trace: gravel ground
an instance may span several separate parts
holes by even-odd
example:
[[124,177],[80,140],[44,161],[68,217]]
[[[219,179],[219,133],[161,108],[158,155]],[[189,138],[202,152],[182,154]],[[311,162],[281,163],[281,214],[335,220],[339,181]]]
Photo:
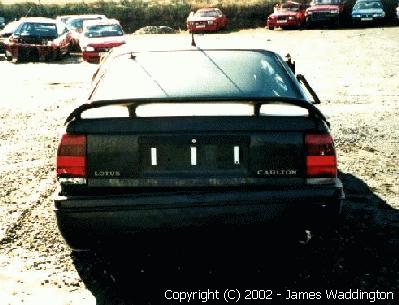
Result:
[[[399,40],[399,27],[347,30],[268,31],[264,29],[249,30],[231,34],[198,36],[197,43],[233,41],[246,45],[255,41],[283,54],[289,52],[297,63],[297,71],[306,76],[322,100],[321,110],[329,116],[339,158],[340,177],[343,181],[347,197],[340,226],[328,237],[315,237],[305,244],[278,241],[259,233],[232,240],[226,236],[199,236],[193,233],[188,236],[161,238],[135,244],[134,250],[127,249],[93,255],[71,254],[58,232],[52,210],[52,195],[56,188],[55,173],[55,157],[59,134],[66,116],[81,102],[89,87],[91,76],[97,66],[81,62],[81,57],[73,56],[56,63],[38,63],[16,64],[0,62],[1,101],[0,106],[0,181],[3,186],[0,190],[0,304],[159,304],[165,289],[184,290],[241,288],[252,289],[273,289],[274,300],[284,302],[276,293],[286,294],[286,290],[322,292],[326,289],[359,289],[366,292],[384,291],[395,293],[396,300],[383,300],[379,304],[399,304],[399,186],[398,181],[399,117]],[[142,36],[132,35],[131,40],[137,43],[160,43],[161,39],[192,41],[188,35]],[[370,300],[356,300],[355,304],[368,304]],[[294,300],[285,303],[301,303]]]

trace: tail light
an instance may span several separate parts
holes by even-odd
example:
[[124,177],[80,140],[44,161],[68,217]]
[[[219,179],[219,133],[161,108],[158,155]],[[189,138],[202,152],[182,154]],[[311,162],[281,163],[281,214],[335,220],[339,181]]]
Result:
[[57,154],[57,177],[62,178],[85,178],[87,173],[86,144],[86,135],[76,135],[64,134],[61,139]]
[[309,134],[305,136],[305,142],[307,151],[306,160],[306,170],[308,178],[335,178],[337,175],[337,166],[336,155],[333,140],[330,134]]

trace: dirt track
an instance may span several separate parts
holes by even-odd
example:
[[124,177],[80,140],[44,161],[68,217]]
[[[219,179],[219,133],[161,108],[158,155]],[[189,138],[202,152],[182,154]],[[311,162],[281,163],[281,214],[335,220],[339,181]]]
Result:
[[[364,291],[394,291],[397,300],[388,304],[397,304],[399,297],[399,119],[399,40],[399,27],[348,30],[270,31],[260,29],[222,35],[198,36],[198,45],[216,42],[223,44],[226,39],[246,45],[254,41],[284,54],[289,52],[297,63],[297,71],[307,77],[322,101],[321,110],[329,116],[338,151],[340,174],[347,196],[340,228],[329,240],[314,239],[307,245],[285,245],[275,249],[260,247],[265,241],[253,240],[252,247],[245,244],[233,248],[224,248],[214,244],[201,247],[195,242],[189,247],[177,247],[164,240],[160,245],[116,254],[104,253],[99,256],[72,256],[59,234],[53,217],[51,196],[56,187],[54,169],[58,134],[66,117],[85,95],[95,66],[83,63],[79,57],[74,56],[57,63],[39,63],[17,64],[0,62],[1,119],[0,158],[0,201],[0,304],[128,304],[131,299],[161,298],[165,287],[198,289],[240,287],[282,290],[287,289],[319,290],[324,289],[360,289]],[[161,39],[185,41],[189,44],[191,39],[182,35],[172,36],[131,37],[134,43],[160,43]]]

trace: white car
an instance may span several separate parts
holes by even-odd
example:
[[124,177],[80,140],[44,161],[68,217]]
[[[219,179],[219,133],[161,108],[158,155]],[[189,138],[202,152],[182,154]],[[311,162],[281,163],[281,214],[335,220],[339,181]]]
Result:
[[97,14],[93,15],[79,15],[73,16],[67,19],[66,24],[68,29],[71,33],[72,41],[72,49],[78,51],[80,51],[79,42],[80,37],[83,30],[83,22],[89,20],[105,20],[109,19],[104,15],[100,15]]

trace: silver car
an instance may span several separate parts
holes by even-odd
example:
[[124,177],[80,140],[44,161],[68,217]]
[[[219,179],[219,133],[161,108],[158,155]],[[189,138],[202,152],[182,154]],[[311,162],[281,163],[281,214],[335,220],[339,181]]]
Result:
[[352,19],[354,23],[365,22],[381,21],[385,18],[386,12],[385,14],[384,8],[381,2],[379,1],[374,0],[372,1],[363,1],[357,2],[354,6],[352,10]]

